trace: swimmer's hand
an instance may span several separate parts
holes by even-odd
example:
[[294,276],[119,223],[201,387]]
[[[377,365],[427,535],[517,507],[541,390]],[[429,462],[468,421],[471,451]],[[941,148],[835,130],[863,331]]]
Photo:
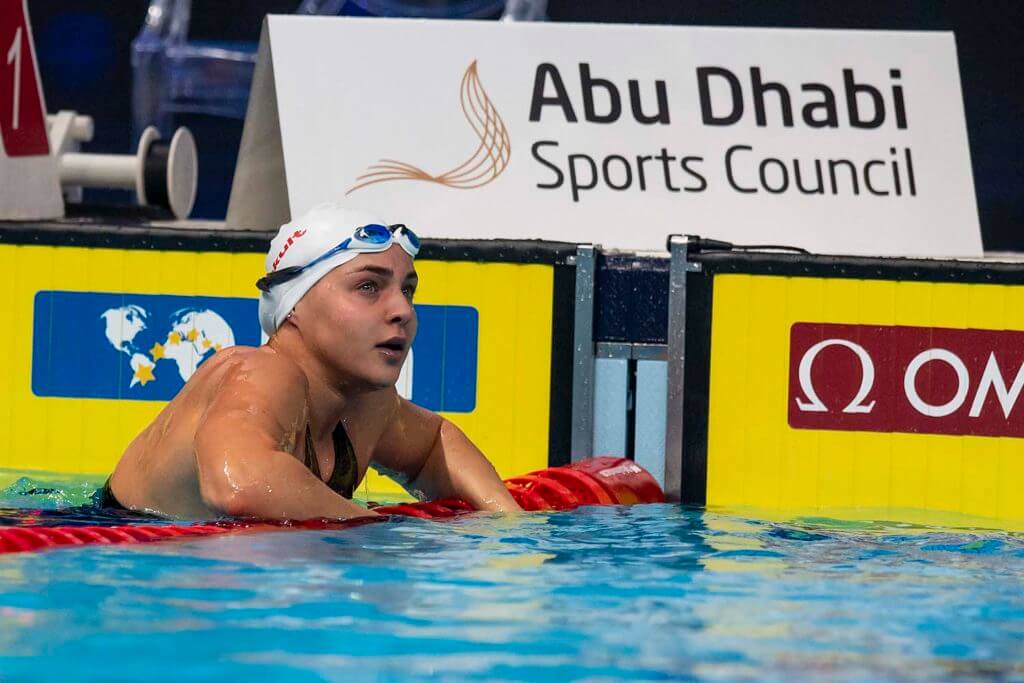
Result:
[[411,491],[421,491],[430,499],[453,497],[464,500],[479,510],[505,512],[522,511],[487,458],[456,425],[432,412],[399,398],[400,403],[379,444],[374,459],[386,468],[402,473],[410,483],[405,487]]

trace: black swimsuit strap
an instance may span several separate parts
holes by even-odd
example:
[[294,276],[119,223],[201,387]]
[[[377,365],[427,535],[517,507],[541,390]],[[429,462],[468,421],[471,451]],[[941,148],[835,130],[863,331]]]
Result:
[[[358,463],[351,442],[343,425],[339,423],[333,433],[335,457],[335,464],[330,478],[326,483],[332,490],[346,498],[352,498],[355,489],[358,472]],[[316,477],[322,479],[318,460],[311,433],[307,426],[306,435],[306,447],[305,464]]]
[[110,486],[111,476],[106,481],[102,489],[98,491],[94,498],[96,503],[100,508],[110,510],[129,510],[125,506],[120,503],[114,495]]

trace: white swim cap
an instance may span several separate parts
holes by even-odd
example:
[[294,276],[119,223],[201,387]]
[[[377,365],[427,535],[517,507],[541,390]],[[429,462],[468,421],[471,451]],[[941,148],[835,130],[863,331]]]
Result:
[[[351,237],[358,228],[372,224],[387,225],[384,221],[368,213],[346,208],[336,203],[324,203],[314,207],[305,214],[283,225],[272,242],[265,261],[266,272],[270,273],[294,266],[304,266]],[[262,330],[269,337],[277,330],[300,299],[326,274],[356,257],[365,251],[346,249],[335,254],[301,273],[293,279],[273,285],[269,291],[260,292],[259,317]]]

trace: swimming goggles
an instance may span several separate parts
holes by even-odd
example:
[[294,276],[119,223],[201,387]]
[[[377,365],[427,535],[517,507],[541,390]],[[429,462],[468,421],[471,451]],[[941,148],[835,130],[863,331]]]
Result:
[[268,273],[257,281],[256,285],[261,291],[268,292],[274,286],[293,279],[308,269],[343,251],[355,251],[368,253],[385,251],[396,243],[412,257],[416,256],[420,248],[420,240],[413,231],[403,224],[384,225],[380,224],[368,224],[356,229],[353,235],[310,262],[301,266],[292,266]]

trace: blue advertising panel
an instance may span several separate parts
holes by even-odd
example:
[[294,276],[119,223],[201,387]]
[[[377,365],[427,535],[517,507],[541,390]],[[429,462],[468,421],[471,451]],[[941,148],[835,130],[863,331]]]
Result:
[[[165,401],[172,399],[198,367],[218,350],[235,345],[258,346],[260,339],[256,298],[213,297],[60,291],[40,291],[34,296],[32,390],[38,396]],[[473,412],[476,400],[479,313],[473,307],[465,306],[416,305],[420,328],[413,346],[412,401],[428,409],[449,412]]]

